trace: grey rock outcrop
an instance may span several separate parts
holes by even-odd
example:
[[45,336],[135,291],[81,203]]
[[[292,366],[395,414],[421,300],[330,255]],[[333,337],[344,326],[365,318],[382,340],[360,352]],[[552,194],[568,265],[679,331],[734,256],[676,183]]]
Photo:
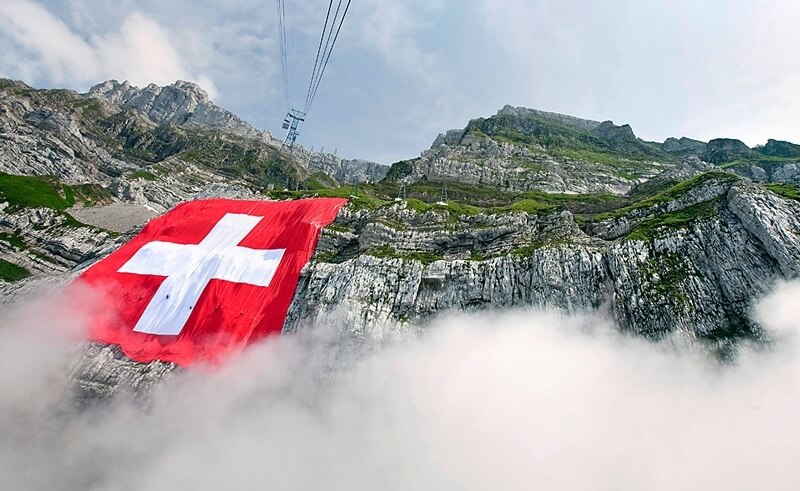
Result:
[[637,184],[654,176],[675,165],[675,159],[662,152],[657,145],[639,140],[629,125],[618,126],[609,121],[599,122],[531,109],[506,106],[491,118],[473,120],[463,130],[451,130],[438,136],[431,147],[417,159],[396,164],[401,165],[388,175],[408,183],[427,181],[449,181],[496,188],[506,192],[542,191],[564,193],[601,193],[624,194]]
[[771,157],[788,158],[796,158],[800,159],[800,145],[795,144],[790,142],[771,139],[769,139],[766,145],[754,149],[760,154]]
[[[751,302],[765,294],[776,280],[797,277],[800,264],[800,203],[783,199],[757,186],[743,182],[711,180],[678,199],[658,205],[664,209],[649,209],[625,229],[610,233],[596,229],[578,230],[569,212],[541,218],[524,214],[511,217],[472,217],[458,223],[455,229],[440,223],[438,228],[422,218],[418,226],[402,218],[409,212],[400,204],[376,217],[344,213],[337,223],[347,224],[352,231],[326,230],[319,249],[322,256],[341,254],[342,262],[315,262],[306,268],[291,309],[285,330],[291,331],[344,316],[356,332],[380,328],[379,336],[448,309],[475,309],[526,306],[557,307],[571,312],[606,308],[625,329],[656,338],[678,330],[698,339],[729,345],[734,337],[761,337],[759,328],[748,319]],[[625,238],[636,225],[665,213],[691,213],[699,206],[707,206],[714,213],[702,214],[682,227],[653,227],[649,239]],[[436,254],[431,263],[420,262],[409,249]],[[406,228],[381,225],[387,219],[402,220]],[[392,247],[389,258],[382,248]]]
[[750,158],[758,155],[740,140],[723,138],[709,140],[702,158],[705,161],[715,164],[721,164],[733,161],[742,158]]
[[669,168],[672,164],[653,162],[643,168],[635,162],[630,163],[631,167],[641,168],[642,173],[635,177],[619,171],[626,165],[617,166],[566,155],[556,157],[546,152],[544,148],[533,146],[522,146],[478,135],[465,133],[457,145],[438,145],[426,151],[411,164],[411,171],[401,179],[405,182],[436,181],[451,181],[480,186],[493,187],[508,192],[521,192],[534,190],[558,193],[601,193],[624,194],[636,184]]
[[194,83],[182,81],[163,87],[153,84],[140,89],[125,82],[119,83],[115,79],[93,86],[86,95],[90,97],[103,99],[115,105],[136,110],[157,124],[171,123],[191,127],[220,130],[245,137],[271,139],[270,133],[259,131],[232,113],[213,104],[210,100],[207,92]]
[[521,129],[530,128],[536,125],[539,120],[544,120],[572,127],[589,132],[594,130],[602,124],[597,121],[589,120],[567,115],[528,108],[505,105],[497,114],[498,116],[513,118],[521,123]]
[[592,134],[602,139],[617,143],[624,142],[636,142],[637,138],[634,133],[630,125],[627,124],[620,126],[615,125],[612,121],[605,121],[592,130]]
[[111,174],[121,174],[134,166],[117,158],[106,148],[89,135],[82,123],[81,113],[73,107],[64,108],[48,103],[31,88],[20,82],[8,82],[0,91],[0,172],[29,175],[54,175],[69,183],[95,182],[106,183]]
[[372,182],[377,182],[383,179],[387,173],[390,167],[384,165],[369,161],[354,159],[343,159],[335,155],[326,153],[312,153],[308,159],[308,169],[313,172],[320,172],[332,178],[337,182],[343,184],[352,184]]
[[670,137],[660,146],[664,151],[673,154],[683,157],[690,156],[700,157],[705,153],[707,144],[704,142],[684,137],[679,139]]
[[777,183],[800,184],[800,158],[796,160],[775,161],[763,160],[742,161],[731,166],[728,168],[737,174],[761,183]]

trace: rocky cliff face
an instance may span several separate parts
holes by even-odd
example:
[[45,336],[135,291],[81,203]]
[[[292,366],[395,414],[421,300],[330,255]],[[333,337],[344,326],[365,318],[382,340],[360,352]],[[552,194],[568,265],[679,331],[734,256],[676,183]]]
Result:
[[713,164],[721,164],[741,159],[745,159],[754,157],[758,155],[745,144],[739,140],[722,138],[712,140],[708,143],[702,158],[704,160]]
[[[38,91],[17,82],[0,81],[0,279],[0,295],[6,301],[42,279],[66,278],[123,243],[143,221],[183,200],[217,195],[260,200],[320,195],[351,196],[350,203],[324,232],[312,262],[305,268],[284,328],[288,332],[343,319],[354,332],[383,336],[423,325],[426,319],[449,309],[488,309],[535,306],[578,312],[603,310],[627,331],[654,339],[677,333],[728,357],[742,340],[761,342],[765,336],[749,315],[749,307],[778,280],[796,278],[800,272],[800,207],[800,167],[793,143],[775,142],[753,149],[728,141],[701,142],[685,138],[656,143],[639,140],[630,127],[508,106],[491,118],[473,120],[464,129],[445,132],[419,158],[397,163],[390,170],[372,163],[307,152],[299,147],[290,153],[228,112],[214,106],[200,89],[190,84],[139,89],[112,81],[96,86],[86,96],[67,91]],[[131,363],[114,347],[89,344],[73,375],[85,398],[145,390],[176,368],[168,363]]]
[[270,187],[301,189],[315,188],[321,184],[319,177],[311,174],[320,172],[335,179],[322,185],[380,180],[387,168],[371,162],[323,156],[314,158],[300,146],[291,153],[281,149],[281,143],[266,132],[259,131],[228,111],[213,104],[205,91],[192,83],[180,82],[164,87],[153,85],[140,89],[125,83],[110,81],[96,85],[86,95],[64,90],[36,90],[20,82],[0,79],[0,172],[23,175],[56,176],[67,184],[96,183],[106,187],[117,200],[141,205],[162,211],[210,186],[231,185],[256,189]]
[[511,192],[539,191],[563,193],[601,193],[626,194],[633,186],[674,166],[676,159],[657,145],[639,140],[629,125],[618,126],[609,121],[601,123],[552,113],[506,106],[493,117],[471,121],[464,130],[452,130],[438,137],[431,148],[419,158],[396,167],[389,175],[408,183],[430,180],[467,182],[473,185],[499,188]]
[[175,124],[198,128],[219,130],[245,137],[261,139],[272,141],[272,136],[267,132],[260,132],[232,113],[213,104],[210,100],[207,92],[192,82],[178,81],[172,85],[163,87],[153,84],[140,89],[126,82],[120,83],[115,80],[111,80],[93,86],[86,95],[91,98],[102,99],[114,105],[137,111],[156,124]]
[[353,184],[373,182],[377,182],[383,179],[390,168],[387,166],[368,161],[355,159],[353,160],[343,159],[333,154],[319,153],[314,153],[309,156],[308,163],[308,169],[313,172],[320,172],[332,178],[337,182],[343,184]]
[[[284,329],[287,333],[310,327],[345,323],[357,334],[389,339],[443,311],[511,308],[532,306],[574,312],[603,311],[627,331],[655,340],[675,333],[724,357],[734,356],[740,341],[764,342],[763,331],[750,317],[750,307],[779,280],[796,278],[800,270],[800,203],[730,174],[703,174],[639,204],[612,212],[588,217],[557,209],[541,212],[480,212],[471,214],[443,204],[420,207],[412,201],[399,201],[371,210],[350,204],[323,233],[315,256],[303,272]],[[174,366],[157,362],[144,365],[128,361],[116,348],[90,345],[76,375],[87,397],[105,396],[123,390],[145,390],[157,378],[173,370]]]
[[401,202],[371,213],[345,210],[334,227],[326,230],[314,263],[309,267],[298,290],[286,329],[295,330],[307,322],[324,322],[327,316],[346,316],[355,330],[400,329],[405,324],[447,309],[497,308],[532,305],[578,311],[607,309],[626,330],[657,338],[678,330],[726,346],[737,337],[759,338],[759,328],[747,320],[749,305],[779,279],[796,277],[800,266],[799,204],[728,174],[708,174],[659,195],[649,206],[631,207],[586,221],[565,210],[548,213],[481,214],[455,217],[444,207],[419,213]]

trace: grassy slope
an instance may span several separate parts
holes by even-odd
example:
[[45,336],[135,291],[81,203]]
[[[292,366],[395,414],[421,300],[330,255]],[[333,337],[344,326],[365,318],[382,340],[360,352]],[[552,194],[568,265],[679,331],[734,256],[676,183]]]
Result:
[[0,200],[8,202],[13,209],[30,208],[49,208],[62,211],[74,204],[74,194],[69,187],[63,186],[56,177],[20,176],[0,173]]
[[11,282],[20,280],[30,276],[30,272],[23,268],[7,261],[3,259],[0,259],[0,280]]

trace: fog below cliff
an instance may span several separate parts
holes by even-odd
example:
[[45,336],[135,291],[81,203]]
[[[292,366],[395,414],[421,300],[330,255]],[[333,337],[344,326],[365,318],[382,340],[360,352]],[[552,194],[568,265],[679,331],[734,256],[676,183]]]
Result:
[[135,401],[125,399],[79,411],[70,401],[63,375],[74,355],[85,317],[67,310],[59,294],[49,294],[0,315],[0,472],[6,489],[414,489],[774,489],[790,487],[800,476],[794,457],[800,454],[800,343],[800,283],[782,285],[754,311],[776,341],[768,348],[744,348],[734,365],[721,366],[704,354],[676,340],[655,344],[620,336],[607,319],[594,315],[568,317],[551,312],[530,311],[443,315],[423,333],[383,344],[342,335],[335,325],[270,341],[255,347],[221,369],[196,369],[170,378],[156,388],[144,409]]

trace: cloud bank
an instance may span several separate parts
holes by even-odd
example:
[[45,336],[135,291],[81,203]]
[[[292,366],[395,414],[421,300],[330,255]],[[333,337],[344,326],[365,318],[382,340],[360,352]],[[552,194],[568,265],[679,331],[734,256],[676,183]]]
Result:
[[[797,343],[799,282],[780,286],[754,313],[777,337],[771,349],[745,352],[734,366],[720,366],[697,351],[621,337],[609,322],[595,315],[571,316],[539,311],[451,315],[437,320],[423,334],[385,345],[354,339],[331,327],[263,343],[221,369],[178,374],[156,387],[146,409],[125,400],[81,410],[67,403],[63,366],[75,357],[68,344],[40,334],[54,329],[38,307],[2,313],[0,392],[0,470],[9,489],[402,489],[785,489],[800,478],[794,457],[800,454],[800,439],[794,421],[800,411],[800,354]],[[66,333],[80,329],[79,317]]]

